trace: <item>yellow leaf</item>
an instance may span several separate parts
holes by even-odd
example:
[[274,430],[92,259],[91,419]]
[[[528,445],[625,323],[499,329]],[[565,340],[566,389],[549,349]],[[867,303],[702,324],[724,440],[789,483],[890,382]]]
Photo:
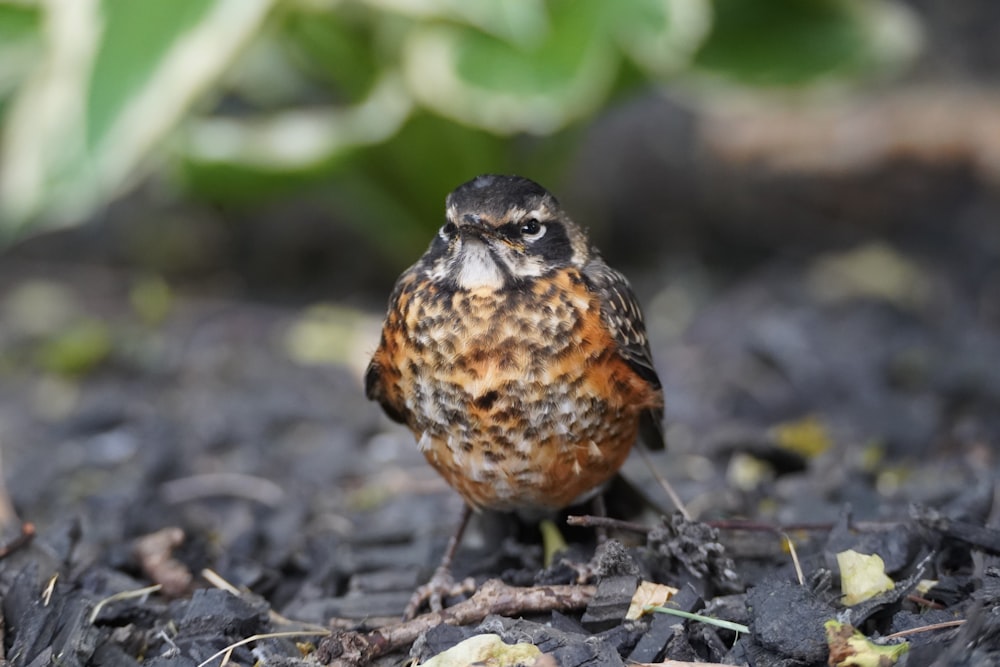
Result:
[[505,644],[498,635],[492,634],[475,635],[423,663],[423,667],[464,667],[475,664],[479,664],[490,667],[514,667],[521,664],[533,662],[542,652],[535,646],[529,643]]
[[835,667],[892,667],[909,648],[906,642],[892,645],[878,645],[873,643],[850,625],[831,619],[824,624],[830,653],[829,664]]
[[886,301],[902,307],[916,307],[925,302],[930,288],[921,266],[890,246],[877,241],[843,253],[824,256],[817,260],[811,269],[808,278],[811,287],[820,298],[829,301],[840,302],[858,299],[872,299]]
[[290,324],[285,335],[284,346],[287,353],[292,360],[303,365],[333,365],[349,363],[352,359],[368,357],[362,351],[367,344],[373,350],[378,338],[373,341],[362,340],[367,323],[364,315],[358,311],[328,304],[319,304],[309,308],[296,320]]
[[626,615],[626,620],[634,620],[640,618],[648,607],[663,606],[678,593],[678,589],[665,585],[647,581],[642,581],[635,592]]
[[842,603],[850,607],[885,591],[891,590],[894,586],[894,582],[885,573],[884,562],[878,554],[870,555],[862,554],[852,550],[848,550],[837,554],[837,559],[841,574],[841,585],[843,594]]
[[732,456],[726,469],[726,478],[728,485],[743,491],[752,491],[774,478],[774,468],[766,462],[749,454],[737,453]]
[[808,458],[813,458],[826,451],[832,446],[832,440],[825,426],[814,416],[810,415],[796,421],[788,422],[779,425],[774,428],[775,438],[779,446]]

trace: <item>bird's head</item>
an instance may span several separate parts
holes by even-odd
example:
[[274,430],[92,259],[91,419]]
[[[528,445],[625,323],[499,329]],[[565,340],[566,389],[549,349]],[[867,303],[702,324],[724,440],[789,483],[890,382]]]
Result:
[[591,252],[586,235],[563,211],[555,197],[535,182],[518,176],[482,175],[456,188],[446,199],[446,220],[422,260],[434,279],[451,282],[460,289],[501,289],[522,283],[567,266],[581,267],[589,260]]

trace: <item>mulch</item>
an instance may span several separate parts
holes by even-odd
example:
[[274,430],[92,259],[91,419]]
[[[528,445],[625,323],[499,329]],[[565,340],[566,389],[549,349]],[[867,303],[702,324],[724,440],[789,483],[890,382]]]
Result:
[[[873,247],[919,281],[919,290],[879,292],[849,279],[865,262],[843,251],[771,258],[735,279],[715,280],[710,269],[692,260],[635,272],[667,398],[669,452],[653,458],[697,520],[678,515],[639,458],[628,463],[623,486],[610,497],[610,539],[599,543],[595,528],[565,527],[570,549],[545,566],[535,524],[509,516],[482,516],[471,528],[456,559],[456,575],[475,578],[478,592],[406,624],[399,617],[412,590],[431,574],[459,512],[459,500],[424,463],[410,436],[387,422],[362,396],[359,376],[378,326],[380,307],[332,314],[340,362],[320,363],[290,353],[289,335],[306,317],[302,309],[178,291],[167,319],[154,325],[140,321],[129,301],[133,275],[114,269],[12,260],[0,265],[0,307],[6,308],[21,287],[40,282],[63,291],[78,312],[108,324],[109,355],[84,373],[69,375],[40,368],[36,352],[51,333],[0,318],[0,440],[8,498],[0,560],[3,660],[12,665],[399,664],[407,658],[425,660],[477,634],[491,633],[510,644],[529,642],[542,650],[537,665],[607,665],[679,661],[762,666],[823,665],[844,663],[850,634],[827,634],[829,620],[854,628],[875,644],[908,643],[899,665],[975,665],[1000,663],[1000,535],[996,527],[997,444],[1000,439],[1000,331],[995,243],[963,243],[954,253],[924,242]],[[858,604],[844,605],[836,555],[848,550],[881,556],[892,587]],[[679,589],[667,607],[747,627],[745,632],[655,611],[627,621],[625,611],[641,581]],[[816,286],[845,266],[849,274],[832,294]]]

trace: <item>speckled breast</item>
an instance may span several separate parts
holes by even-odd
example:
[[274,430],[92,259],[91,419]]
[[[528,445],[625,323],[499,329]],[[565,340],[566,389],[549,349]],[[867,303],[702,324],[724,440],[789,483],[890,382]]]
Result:
[[420,300],[411,300],[403,293],[400,304],[404,326],[397,328],[396,363],[399,389],[410,417],[408,423],[427,459],[473,508],[512,509],[562,508],[608,480],[623,463],[635,439],[640,412],[650,406],[650,389],[620,357],[601,320],[599,302],[576,271],[564,271],[550,279],[529,284],[521,291],[470,290],[422,292]]

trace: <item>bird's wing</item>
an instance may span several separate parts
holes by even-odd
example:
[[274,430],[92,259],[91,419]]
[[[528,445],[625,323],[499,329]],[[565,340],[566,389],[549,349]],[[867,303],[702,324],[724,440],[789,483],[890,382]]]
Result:
[[[655,390],[660,391],[662,385],[654,366],[640,306],[625,276],[609,266],[600,258],[594,258],[584,267],[583,274],[600,298],[602,320],[617,345],[618,354],[638,376],[650,384]],[[650,449],[663,449],[665,445],[662,422],[664,409],[658,408],[645,411],[640,425],[642,438]]]
[[409,413],[397,384],[400,373],[395,364],[397,336],[403,332],[397,329],[406,326],[397,306],[404,293],[413,287],[412,268],[400,277],[395,286],[389,300],[388,312],[379,344],[366,370],[364,380],[366,397],[379,403],[385,413],[394,421],[404,424],[408,423]]

